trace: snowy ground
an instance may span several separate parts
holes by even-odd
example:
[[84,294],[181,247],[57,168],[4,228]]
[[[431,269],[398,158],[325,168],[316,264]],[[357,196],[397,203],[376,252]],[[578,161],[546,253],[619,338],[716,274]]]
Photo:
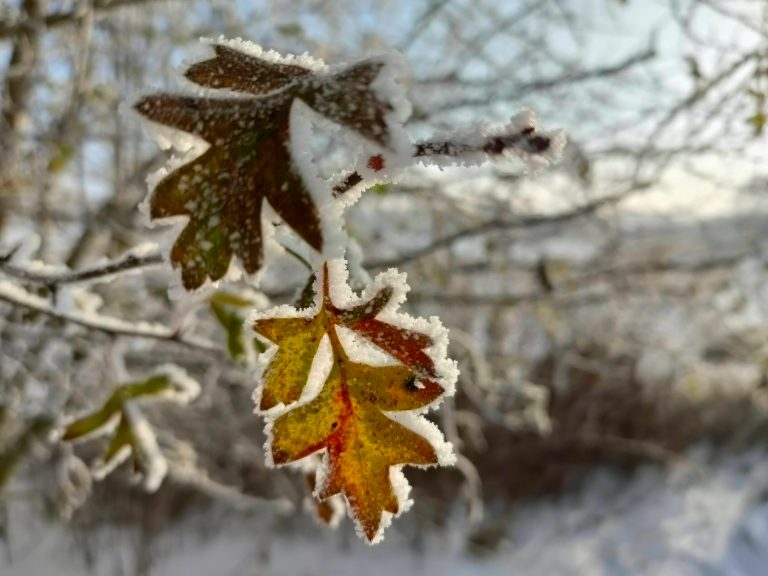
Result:
[[[335,531],[266,514],[245,518],[220,509],[188,521],[153,542],[150,573],[154,576],[308,576],[330,574],[337,576],[427,575],[624,576],[720,576],[763,576],[768,573],[768,458],[758,453],[714,462],[701,451],[667,475],[650,467],[627,479],[607,470],[593,473],[577,488],[555,500],[519,506],[504,520],[503,537],[495,552],[478,556],[467,552],[465,528],[455,527],[444,532],[416,529],[418,506],[391,528],[383,545],[368,547],[346,529]],[[86,568],[81,547],[65,530],[43,527],[23,514],[12,526],[6,547],[0,554],[0,573],[4,576],[35,576],[128,575],[136,573],[136,552],[143,545],[137,535],[116,530],[93,535],[86,544],[99,549],[93,568]]]

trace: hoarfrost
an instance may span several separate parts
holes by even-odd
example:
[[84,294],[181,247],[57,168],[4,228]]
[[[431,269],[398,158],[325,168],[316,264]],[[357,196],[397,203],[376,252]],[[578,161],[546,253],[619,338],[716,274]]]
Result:
[[167,377],[172,388],[164,392],[161,397],[175,402],[181,404],[188,404],[199,396],[201,389],[200,385],[197,381],[190,377],[184,369],[174,364],[164,364],[155,370],[154,375],[161,375]]
[[430,141],[422,145],[430,151],[419,156],[421,163],[442,167],[457,166],[477,166],[491,159],[505,159],[516,158],[524,163],[528,172],[534,174],[558,161],[566,144],[566,138],[562,131],[541,132],[537,130],[537,119],[535,113],[528,109],[523,109],[506,124],[494,124],[487,122],[477,122],[464,129],[436,134]]
[[129,420],[132,433],[135,440],[134,449],[141,451],[136,456],[141,460],[143,468],[143,487],[148,492],[154,492],[158,489],[168,470],[168,464],[159,447],[153,430],[136,405],[132,402],[127,402],[124,408],[124,414]]
[[208,38],[201,38],[202,42],[209,45],[220,44],[254,57],[276,64],[284,64],[304,67],[314,72],[319,73],[328,72],[328,67],[322,59],[311,56],[306,52],[299,55],[287,54],[281,54],[273,50],[265,50],[259,45],[253,42],[237,37],[233,39],[228,39],[222,35],[216,40]]

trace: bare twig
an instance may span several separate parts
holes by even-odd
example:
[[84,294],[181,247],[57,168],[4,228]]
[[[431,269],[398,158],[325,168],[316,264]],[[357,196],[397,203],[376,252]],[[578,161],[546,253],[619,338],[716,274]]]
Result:
[[441,249],[449,247],[462,240],[499,230],[522,229],[554,224],[559,224],[584,217],[595,213],[605,207],[617,204],[631,195],[649,187],[649,183],[643,183],[626,190],[585,204],[574,209],[553,215],[492,219],[471,227],[463,229],[435,240],[429,244],[412,252],[392,258],[371,261],[364,264],[370,268],[381,268],[396,267],[427,256]]
[[[574,71],[563,74],[516,85],[512,91],[493,99],[493,101],[507,101],[516,100],[530,93],[548,90],[564,85],[573,85],[574,83],[606,78],[619,75],[636,66],[652,59],[656,56],[656,50],[652,45],[640,52],[634,54],[619,62],[604,67],[600,67],[589,70]],[[413,116],[413,120],[421,120],[438,112],[444,112],[464,107],[483,105],[489,103],[489,97],[470,97],[451,102],[437,109],[431,109],[429,113],[421,111],[416,111]],[[441,83],[451,79],[433,79],[429,83]],[[469,86],[477,86],[477,83],[469,83]]]

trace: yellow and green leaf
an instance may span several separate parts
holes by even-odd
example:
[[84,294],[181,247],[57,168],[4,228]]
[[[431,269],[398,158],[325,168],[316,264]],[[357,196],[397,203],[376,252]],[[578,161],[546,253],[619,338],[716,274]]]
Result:
[[[322,291],[313,316],[259,318],[254,323],[255,331],[278,347],[263,374],[259,409],[270,410],[282,404],[282,411],[268,416],[271,442],[269,446],[273,463],[279,465],[297,462],[315,454],[324,454],[324,463],[318,477],[315,494],[321,501],[339,494],[345,497],[351,513],[366,538],[372,542],[379,538],[384,511],[396,516],[401,510],[400,500],[391,483],[390,472],[405,465],[429,466],[441,463],[435,448],[425,436],[386,415],[394,412],[423,411],[446,391],[438,380],[451,384],[452,374],[437,374],[435,362],[426,349],[433,345],[432,336],[397,326],[377,318],[393,295],[393,288],[385,286],[366,302],[347,309],[338,308],[332,301],[327,263],[323,270]],[[339,328],[354,331],[391,356],[396,363],[374,366],[350,358],[339,337]],[[328,337],[332,356],[330,371],[316,396],[305,403],[297,403],[305,389],[321,340]]]

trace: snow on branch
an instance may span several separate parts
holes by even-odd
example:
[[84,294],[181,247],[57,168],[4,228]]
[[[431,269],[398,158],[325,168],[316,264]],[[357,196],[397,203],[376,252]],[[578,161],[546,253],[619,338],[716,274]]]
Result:
[[127,336],[175,343],[193,349],[218,355],[222,353],[216,346],[206,340],[185,336],[179,330],[171,330],[160,324],[144,322],[132,322],[107,316],[94,314],[80,314],[60,311],[51,306],[46,300],[30,293],[21,288],[6,281],[0,281],[0,300],[15,306],[32,310],[63,321],[84,327],[91,330],[98,331],[117,336]]
[[[504,125],[496,125],[485,123],[477,123],[468,129],[438,136],[432,139],[414,144],[412,156],[423,163],[444,166],[453,164],[468,165],[478,164],[488,159],[515,157],[525,162],[529,171],[534,172],[555,162],[565,146],[566,140],[562,132],[539,132],[534,114],[528,110],[523,110]],[[373,175],[385,168],[383,160],[380,156],[371,156],[365,168],[349,174],[333,188],[334,195],[338,197],[348,192],[363,182],[369,174]]]
[[13,252],[6,256],[0,258],[0,271],[8,276],[24,281],[44,285],[52,289],[62,285],[105,279],[126,272],[163,264],[164,260],[158,249],[153,244],[139,245],[125,254],[113,260],[106,261],[101,264],[76,271],[59,269],[38,264],[23,266],[15,265],[10,263]]

